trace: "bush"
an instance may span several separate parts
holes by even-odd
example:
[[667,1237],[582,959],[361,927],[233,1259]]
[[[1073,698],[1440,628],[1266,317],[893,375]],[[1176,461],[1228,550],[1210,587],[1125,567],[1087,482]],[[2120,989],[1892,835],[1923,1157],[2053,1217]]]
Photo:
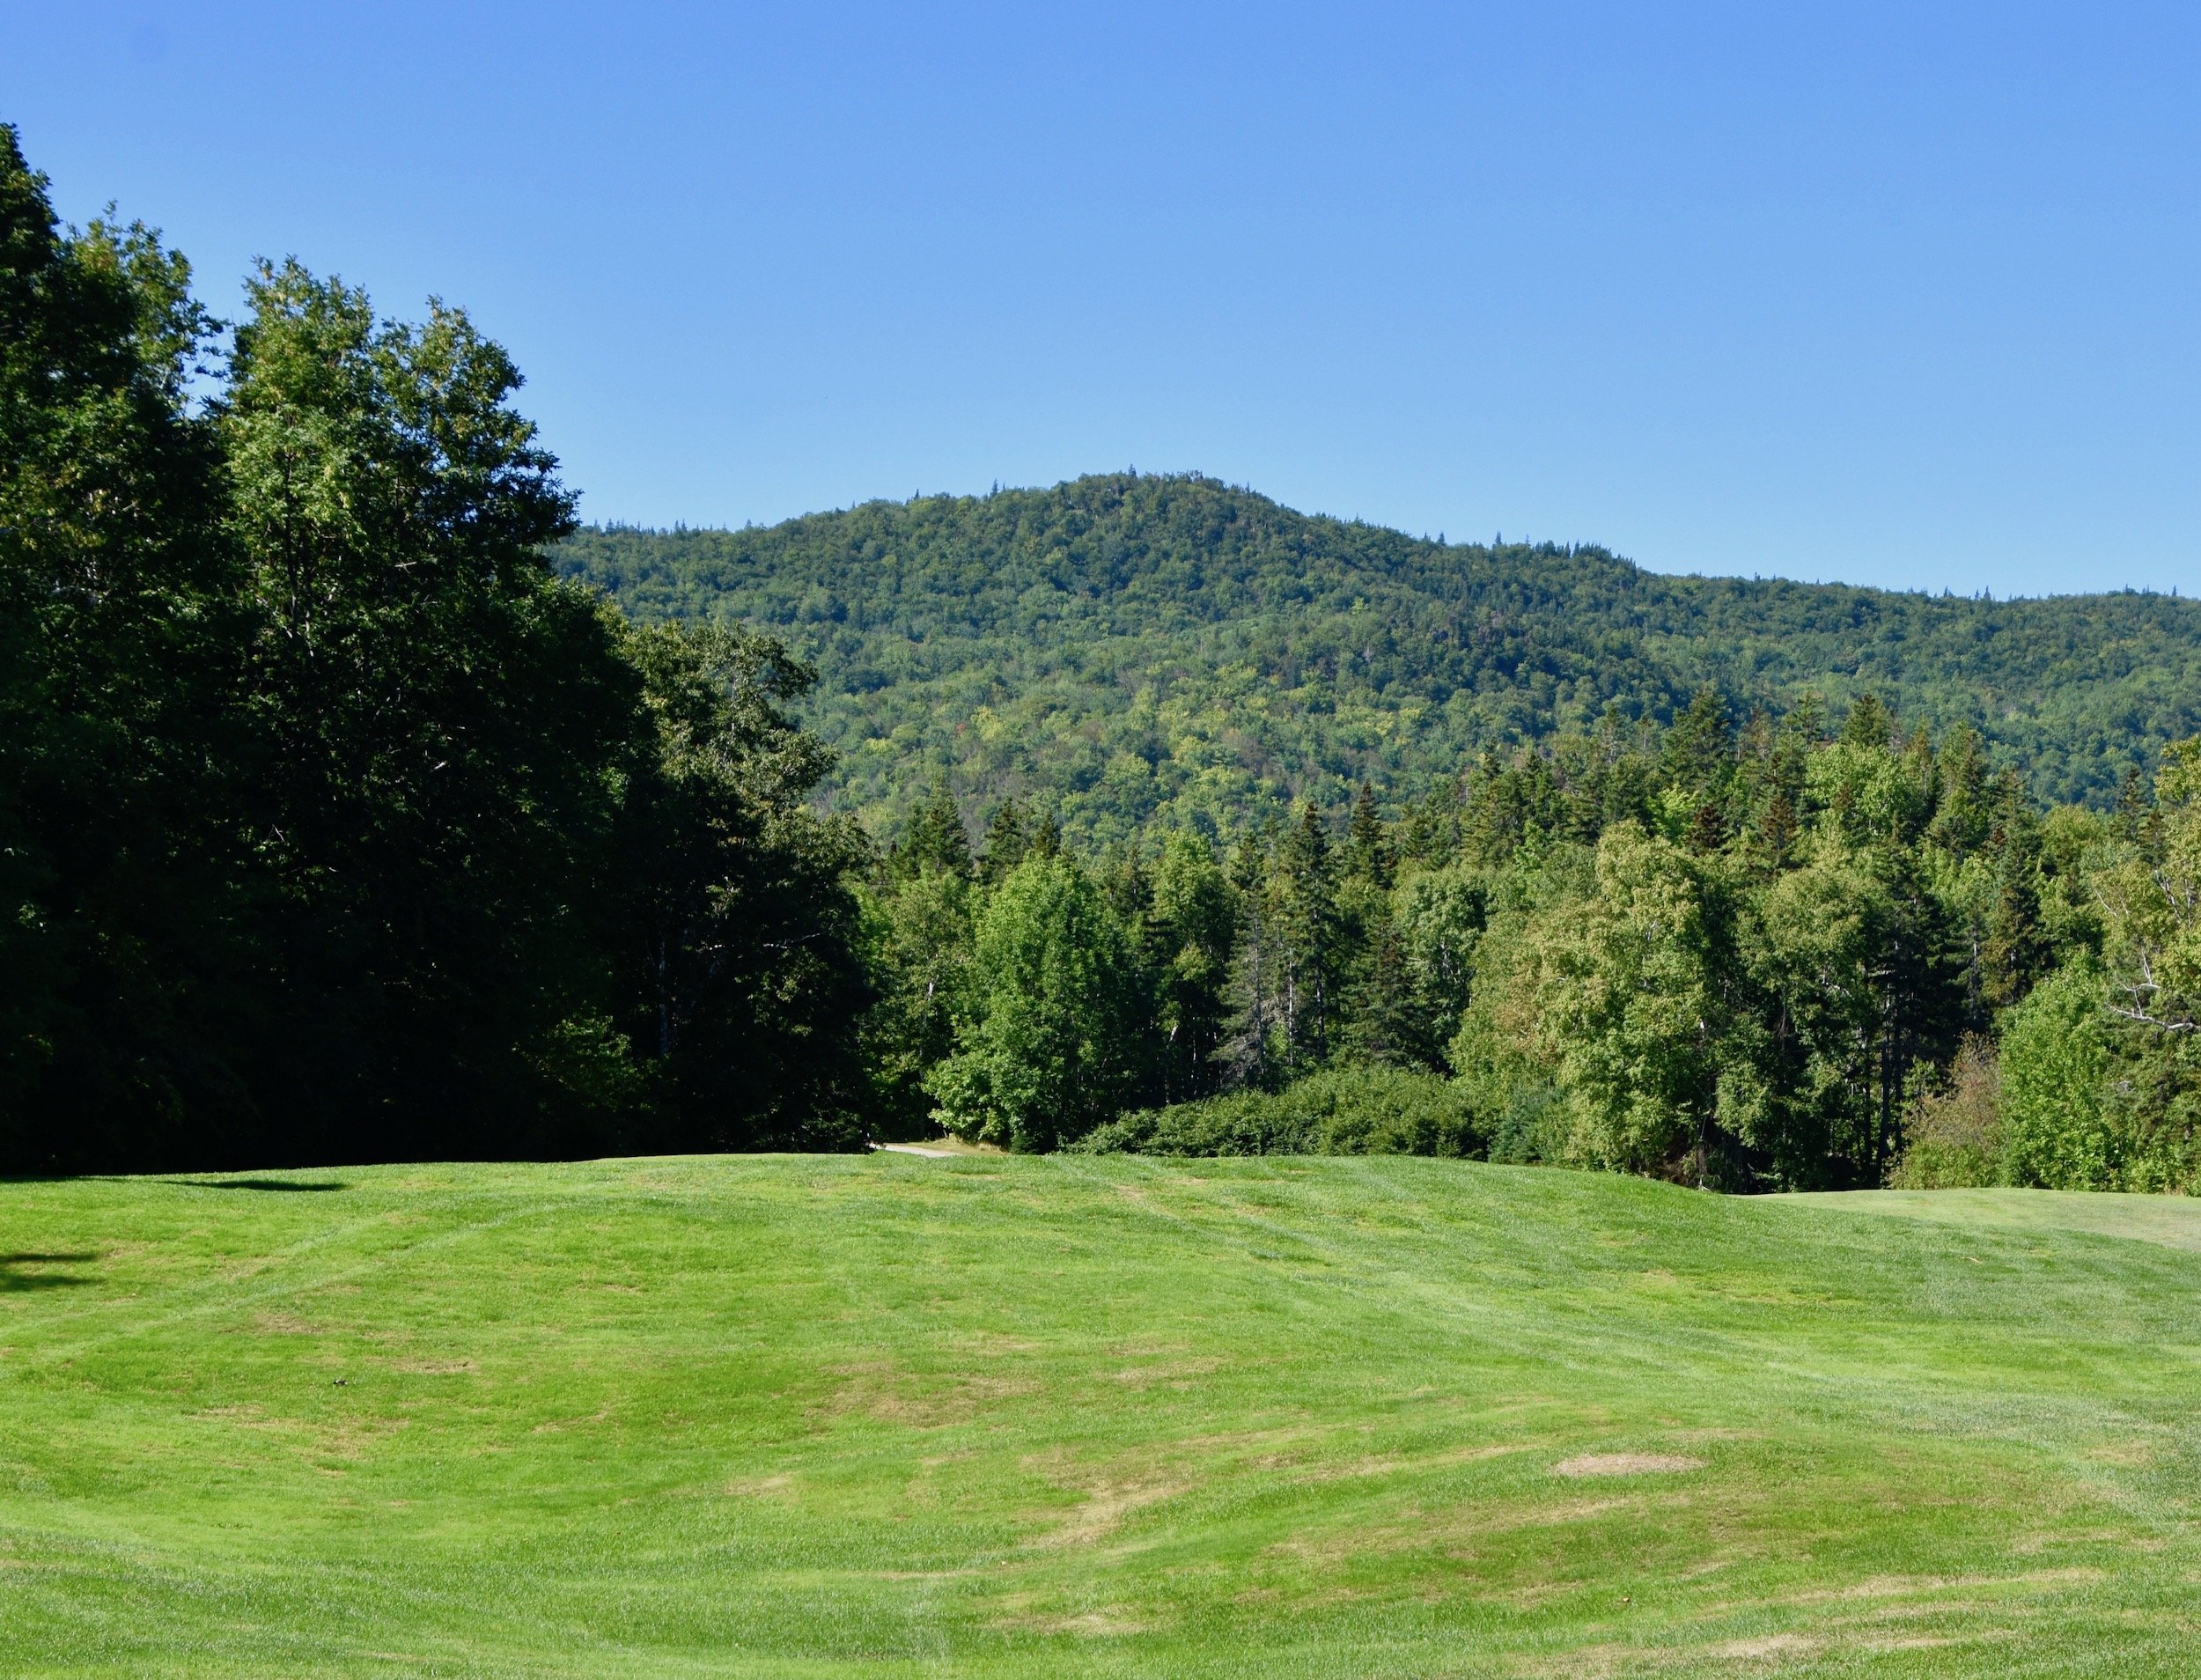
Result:
[[1123,1153],[1161,1156],[1412,1154],[1455,1157],[1481,1155],[1484,1143],[1461,1087],[1426,1072],[1372,1065],[1332,1069],[1301,1079],[1280,1093],[1245,1092],[1124,1115],[1073,1146],[1080,1153]]
[[1981,1187],[2001,1183],[2004,1171],[1999,1066],[1992,1042],[1976,1037],[1967,1040],[1950,1069],[1947,1085],[1918,1099],[1906,1121],[1906,1148],[1888,1177],[1891,1189],[1924,1190]]

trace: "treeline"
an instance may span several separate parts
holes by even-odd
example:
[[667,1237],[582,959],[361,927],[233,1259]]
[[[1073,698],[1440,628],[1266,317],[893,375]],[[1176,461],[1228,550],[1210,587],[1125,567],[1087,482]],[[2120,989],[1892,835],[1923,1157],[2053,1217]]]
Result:
[[2109,806],[2128,770],[2151,768],[2167,743],[2201,733],[2201,603],[2141,593],[2000,601],[1768,580],[1661,577],[1594,547],[1432,541],[1356,522],[1300,515],[1251,491],[1203,477],[1116,474],[973,497],[927,496],[736,531],[584,529],[555,550],[563,573],[602,586],[638,622],[745,623],[782,637],[822,674],[803,718],[840,758],[822,788],[830,807],[889,835],[938,776],[981,804],[1014,796],[1050,809],[1075,844],[1104,847],[1159,825],[1228,834],[1311,798],[1338,806],[1366,780],[1388,807],[1419,799],[1477,757],[1596,729],[1608,704],[1665,724],[1709,685],[1741,717],[1761,705],[1781,714],[1816,692],[1838,713],[1865,692],[1939,733],[1965,723],[2044,800]]
[[1664,732],[1608,717],[1598,729],[1480,763],[1387,822],[1366,787],[1347,815],[1307,806],[1221,850],[1181,829],[1074,860],[1049,821],[1003,803],[975,851],[944,792],[926,802],[865,893],[869,951],[883,998],[868,1027],[885,1103],[910,1129],[935,1119],[968,1138],[1012,1146],[1181,1153],[1407,1151],[1633,1170],[1731,1190],[1966,1182],[2160,1190],[2192,1182],[2201,976],[2201,746],[2173,750],[2154,793],[2131,777],[2113,813],[2039,808],[2015,772],[1991,769],[1975,732],[1907,733],[1869,696],[1833,727],[1817,704],[1738,724],[1708,689]]
[[861,836],[808,807],[828,756],[784,715],[811,672],[740,627],[636,629],[590,592],[556,580],[543,551],[574,529],[573,501],[511,399],[519,374],[457,310],[411,326],[377,320],[363,294],[288,263],[259,269],[228,332],[192,301],[186,263],[141,225],[62,231],[11,129],[0,129],[0,1171],[746,1146],[850,1146],[861,1138],[869,1087],[851,1024],[868,998],[849,875],[865,853]]
[[[292,262],[259,269],[232,324],[192,300],[188,265],[141,225],[63,230],[9,129],[0,129],[0,1172],[753,1148],[847,1148],[939,1128],[1022,1150],[1402,1151],[1623,1168],[1726,1189],[1987,1182],[2161,1189],[2192,1183],[2201,969],[2201,744],[2169,747],[2151,784],[2131,762],[2095,805],[2055,807],[1971,724],[1898,724],[1873,694],[1740,707],[1732,682],[1683,690],[1654,642],[1666,586],[1594,551],[1461,550],[1298,517],[1202,480],[1111,479],[1027,497],[865,510],[736,539],[728,599],[841,577],[877,592],[801,598],[869,677],[824,703],[849,727],[921,664],[943,704],[848,745],[854,780],[796,716],[817,671],[738,615],[685,610],[642,624],[552,564],[598,574],[627,549],[575,534],[573,499],[513,400],[519,372],[456,309],[406,325]],[[2193,697],[2142,714],[2133,650],[2191,651],[2180,602],[2115,603],[2125,641],[2066,653],[2074,689],[2128,707],[2086,774],[2137,757]],[[1049,660],[1084,686],[1051,712],[1016,686]],[[1954,606],[1925,631],[2001,632]],[[1029,628],[1034,667],[988,670]],[[664,578],[602,577],[639,605]]]

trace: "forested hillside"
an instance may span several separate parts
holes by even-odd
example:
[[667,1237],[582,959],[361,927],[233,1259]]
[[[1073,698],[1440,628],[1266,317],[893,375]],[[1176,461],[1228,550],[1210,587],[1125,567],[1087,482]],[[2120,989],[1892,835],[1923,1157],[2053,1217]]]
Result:
[[226,335],[192,297],[186,262],[141,225],[67,229],[0,124],[0,1171],[795,1147],[843,1149],[946,1129],[1021,1151],[1426,1153],[1623,1169],[1740,1190],[1903,1183],[2201,1187],[2201,782],[2192,606],[2145,595],[2005,604],[1650,576],[1601,550],[1453,547],[1298,515],[1203,479],[1107,478],[975,501],[875,505],[759,533],[579,533],[554,459],[515,403],[519,369],[456,308],[408,324],[295,263],[261,266]]
[[805,719],[842,758],[828,786],[836,805],[888,833],[937,774],[976,804],[1015,793],[1049,806],[1071,837],[1123,839],[1151,821],[1227,833],[1301,795],[1336,807],[1365,778],[1394,807],[1457,772],[1476,755],[1592,726],[1608,705],[1663,722],[1709,682],[1740,715],[1820,693],[1837,717],[1854,696],[1873,691],[1908,721],[1976,727],[1996,763],[2021,769],[2038,798],[2107,805],[2128,770],[2201,726],[2201,605],[2141,593],[1995,601],[1804,584],[1653,575],[1596,547],[1451,544],[1296,512],[1211,479],[1116,475],[980,497],[881,502],[744,531],[585,529],[556,550],[564,575],[601,586],[636,618],[748,622],[783,637],[822,673]]

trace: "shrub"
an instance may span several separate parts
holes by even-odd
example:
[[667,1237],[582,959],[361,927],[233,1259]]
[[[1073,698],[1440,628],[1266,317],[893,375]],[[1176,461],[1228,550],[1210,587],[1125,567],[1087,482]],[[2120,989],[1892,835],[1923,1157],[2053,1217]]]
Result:
[[1458,1157],[1481,1154],[1484,1144],[1461,1087],[1426,1072],[1376,1065],[1331,1068],[1300,1079],[1280,1093],[1244,1092],[1123,1115],[1074,1146],[1082,1153],[1123,1153],[1159,1156],[1411,1154]]
[[1992,1042],[1975,1036],[1967,1040],[1952,1065],[1946,1086],[1921,1096],[1913,1105],[1906,1123],[1906,1150],[1888,1175],[1890,1188],[1917,1190],[1980,1187],[2000,1183],[2003,1178],[2003,1130],[2000,1104],[2000,1069]]

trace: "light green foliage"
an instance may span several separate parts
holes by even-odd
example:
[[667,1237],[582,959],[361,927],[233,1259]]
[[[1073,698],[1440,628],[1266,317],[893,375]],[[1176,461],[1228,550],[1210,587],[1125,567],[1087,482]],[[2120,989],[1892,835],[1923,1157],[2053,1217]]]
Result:
[[2183,1032],[2201,1025],[2201,739],[2179,743],[2169,749],[2157,779],[2157,807],[2150,813],[2131,813],[2096,879],[2111,937],[2114,981],[2128,1018]]
[[1115,1114],[1138,1090],[1149,1000],[1136,945],[1087,873],[1072,859],[1059,854],[1029,858],[1007,876],[979,916],[967,1016],[957,1026],[955,1051],[925,1077],[940,1123],[963,1138],[1026,1150],[1046,1150],[1073,1139]]
[[560,1167],[415,1166],[319,1174],[0,1185],[1,1668],[21,1678],[347,1676],[971,1676],[977,1680],[1745,1674],[1933,1680],[2177,1676],[2191,1668],[2192,1469],[2201,1453],[2190,1350],[2201,1345],[2201,1207],[2183,1199],[2008,1192],[1726,1198],[1626,1178],[1409,1160],[878,1157],[622,1160]]
[[1884,744],[1868,746],[1842,739],[1812,754],[1807,762],[1806,796],[1812,806],[1829,814],[1826,831],[1850,845],[1899,844],[1917,836],[1927,809],[1926,797],[1911,773],[1912,767],[1889,753]]
[[1639,1170],[1659,1165],[1688,1149],[1711,1120],[1723,1028],[1718,998],[1716,931],[1710,924],[1702,875],[1674,844],[1623,824],[1608,831],[1598,846],[1594,888],[1540,929],[1535,943],[1542,1045],[1577,1108],[1576,1148],[1596,1165]]
[[2121,1185],[2125,1151],[2104,1105],[2111,1057],[2103,986],[2099,976],[2083,969],[2069,969],[2051,976],[2011,1013],[2002,1032],[2000,1094],[2006,1153],[2005,1169],[2013,1183],[2068,1190],[2107,1190]]
[[1424,1016],[1426,1035],[1441,1047],[1455,1031],[1471,995],[1476,949],[1488,918],[1488,882],[1458,866],[1409,870],[1394,890],[1391,911],[1398,931],[1416,1005]]

